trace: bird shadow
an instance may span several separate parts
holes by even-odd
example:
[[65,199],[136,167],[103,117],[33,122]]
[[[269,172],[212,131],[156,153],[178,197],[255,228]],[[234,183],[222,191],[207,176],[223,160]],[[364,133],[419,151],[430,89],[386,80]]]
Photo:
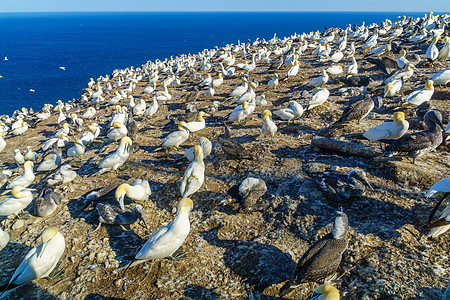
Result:
[[189,297],[193,299],[204,299],[215,300],[220,299],[220,294],[219,294],[213,290],[215,289],[210,289],[194,284],[190,284],[185,287],[184,292],[184,296]]
[[254,287],[256,291],[262,291],[269,286],[283,282],[289,279],[295,267],[295,264],[290,257],[283,252],[277,247],[256,242],[237,240],[227,240],[219,238],[219,232],[223,225],[220,225],[215,228],[205,232],[201,233],[202,237],[211,245],[225,249],[223,256],[223,260],[226,267],[236,274],[242,277],[246,283]]
[[112,297],[104,296],[97,294],[89,294],[83,299],[86,300],[121,300],[126,298],[122,298]]

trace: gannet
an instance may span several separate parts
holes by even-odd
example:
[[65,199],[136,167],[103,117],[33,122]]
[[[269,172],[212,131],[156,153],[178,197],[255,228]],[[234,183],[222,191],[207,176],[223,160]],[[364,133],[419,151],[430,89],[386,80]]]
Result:
[[27,146],[27,150],[25,156],[24,154],[24,159],[27,161],[31,161],[35,162],[39,157],[37,153],[35,151],[31,150],[31,147],[29,146]]
[[262,114],[261,119],[262,117],[263,122],[264,122],[261,129],[261,132],[265,140],[268,136],[272,141],[277,131],[277,127],[271,118],[272,114],[269,110],[265,110]]
[[441,85],[446,85],[449,81],[450,83],[450,68],[436,73],[431,76],[429,80],[433,81],[433,84],[438,85],[443,84]]
[[15,163],[19,166],[25,163],[25,159],[23,155],[21,153],[19,149],[15,149],[14,152],[14,156],[13,156]]
[[329,78],[327,73],[323,68],[322,73],[322,75],[311,80],[307,85],[307,86],[314,87],[320,87],[325,84],[326,84]]
[[373,49],[365,56],[370,56],[374,55],[375,56],[379,56],[387,53],[391,50],[391,46],[390,44],[387,44],[380,46]]
[[140,205],[135,205],[131,211],[127,209],[123,210],[116,206],[111,205],[109,204],[99,203],[96,205],[96,209],[99,214],[99,227],[93,231],[98,230],[102,224],[119,225],[134,224],[137,220],[141,220],[146,228],[147,226],[145,219],[145,212],[144,208]]
[[[12,289],[20,285],[31,281],[37,279],[49,276],[50,274],[56,266],[65,249],[65,241],[63,236],[55,227],[48,227],[43,232],[41,236],[41,244],[31,249],[27,254],[24,259],[14,273],[11,279],[5,289]],[[0,296],[1,296],[6,292],[3,292]]]
[[47,178],[47,183],[50,187],[51,186],[59,185],[68,183],[72,181],[76,178],[77,174],[72,168],[70,165],[66,164],[61,166],[59,170],[54,173]]
[[245,76],[243,79],[243,82],[239,85],[235,87],[233,91],[229,94],[229,97],[238,97],[245,93],[247,91],[248,87],[248,82]]
[[158,108],[158,103],[155,96],[153,96],[152,99],[153,100],[151,105],[148,107],[144,113],[144,118],[151,117],[157,112]]
[[40,148],[44,151],[46,151],[55,144],[56,147],[61,148],[65,147],[68,143],[68,138],[63,132],[60,137],[57,137],[51,138],[45,142],[45,144]]
[[313,293],[310,300],[340,300],[340,295],[338,289],[337,290],[334,286],[327,284],[322,284],[316,288]]
[[367,189],[368,188],[373,190],[370,184],[366,174],[364,171],[357,169],[352,169],[345,177],[340,174],[330,174],[329,172],[325,172],[318,174],[312,174],[313,179],[315,180],[319,187],[330,202],[334,203],[337,202],[344,202],[350,199],[359,197],[363,196]]
[[61,129],[58,130],[53,136],[53,138],[60,138],[62,134],[69,135],[70,129],[70,127],[68,123],[64,123]]
[[223,83],[223,78],[221,73],[219,73],[218,76],[218,78],[213,80],[212,83],[213,85],[214,83],[214,87],[218,87],[219,86]]
[[450,203],[448,203],[442,212],[437,220],[432,221],[434,215],[437,211],[443,202],[449,197],[450,193],[450,178],[443,178],[435,183],[429,190],[426,195],[426,198],[429,199],[434,195],[438,193],[443,193],[442,197],[436,204],[432,212],[429,217],[428,222],[425,229],[431,229],[427,236],[430,237],[435,238],[444,233],[450,229]]
[[299,62],[296,60],[295,59],[294,65],[289,69],[287,73],[287,77],[296,76],[299,70]]
[[182,198],[177,207],[177,212],[173,221],[169,224],[163,227],[153,234],[140,250],[134,257],[134,261],[129,266],[129,268],[149,260],[171,257],[182,245],[190,231],[189,214],[193,207],[193,203],[191,199],[187,198]]
[[389,139],[389,140],[401,138],[407,131],[409,127],[409,122],[405,120],[405,116],[403,112],[395,112],[394,115],[394,122],[388,122],[377,126],[370,129],[363,134],[364,137],[373,142],[381,140]]
[[186,126],[186,122],[182,121],[181,121],[178,126],[178,130],[169,134],[166,137],[161,145],[161,147],[178,147],[189,138],[189,132]]
[[281,119],[289,122],[295,120],[299,118],[303,115],[303,107],[298,103],[292,100],[291,100],[286,108],[276,110],[272,113],[274,114],[281,118]]
[[119,102],[125,98],[121,95],[120,95],[118,91],[115,91],[115,96],[110,99],[107,103],[107,106],[114,105],[115,105]]
[[118,186],[115,193],[115,197],[119,204],[121,209],[123,210],[125,209],[124,205],[124,201],[125,195],[132,200],[137,201],[146,201],[151,194],[151,189],[149,184],[147,180],[138,179],[131,185],[124,183]]
[[148,86],[143,89],[143,93],[153,93],[155,91],[156,87],[156,82],[152,82],[154,83],[148,85]]
[[434,37],[432,42],[428,48],[427,49],[426,53],[426,57],[428,60],[428,61],[432,62],[437,59],[439,55],[439,51],[436,45],[437,42],[440,38],[440,36],[438,35]]
[[431,80],[428,80],[425,85],[425,89],[421,89],[413,92],[409,94],[405,101],[403,105],[411,104],[417,106],[423,103],[424,102],[429,101],[434,93],[434,88],[433,83],[435,83]]
[[24,163],[24,172],[22,176],[17,177],[13,180],[7,185],[6,189],[12,189],[15,187],[27,187],[32,184],[35,178],[35,176],[33,172],[33,166],[34,166],[33,162],[29,161],[28,161]]
[[[203,152],[203,156],[204,158],[208,156],[211,153],[212,149],[212,144],[210,140],[205,137],[200,137],[198,141],[199,141],[199,144],[202,148]],[[189,161],[193,161],[195,158],[194,151],[193,153],[194,147],[192,147],[187,150],[186,151],[184,155]]]
[[279,83],[278,74],[275,74],[273,78],[268,82],[268,89],[271,90],[275,90]]
[[406,59],[405,54],[406,56],[406,50],[402,49],[399,54],[397,58],[397,62],[398,66],[400,69],[404,69],[410,62]]
[[248,102],[244,102],[242,105],[238,105],[230,114],[228,117],[228,121],[234,122],[235,121],[240,122],[250,115],[252,107],[251,108]]
[[50,171],[55,169],[59,167],[61,163],[61,156],[56,153],[51,153],[46,156],[45,156],[43,160],[37,168],[36,170],[37,172],[41,172]]
[[400,79],[405,80],[409,79],[413,74],[414,72],[414,68],[415,68],[412,64],[408,64],[405,69],[404,71],[396,73],[387,78],[383,83],[386,84],[393,81],[398,80]]
[[96,112],[95,108],[93,107],[89,107],[86,111],[82,116],[83,119],[90,119],[95,116]]
[[96,129],[92,124],[87,126],[87,131],[83,133],[80,137],[80,139],[85,146],[90,145],[88,144],[92,143],[95,138],[94,132]]
[[187,168],[181,181],[180,188],[180,192],[183,197],[188,197],[198,191],[202,185],[204,181],[204,177],[205,167],[203,160],[203,151],[201,146],[195,145],[193,150],[195,158]]
[[12,175],[12,171],[10,170],[2,170],[0,173],[0,190],[4,187],[8,180]]
[[398,93],[401,92],[403,88],[403,82],[402,78],[388,82],[384,89],[384,97],[386,98],[390,98],[395,96],[397,92]]
[[75,142],[74,146],[68,149],[67,152],[67,157],[76,158],[80,158],[84,155],[85,151],[85,147],[82,140],[81,139],[77,139]]
[[140,116],[144,114],[146,110],[146,103],[144,99],[140,99],[138,103],[135,106],[132,111],[133,115],[138,116]]
[[313,95],[310,100],[307,107],[306,106],[306,110],[310,110],[315,107],[319,106],[326,102],[330,94],[330,92],[325,88],[315,88],[313,91]]
[[21,122],[21,127],[18,127],[10,131],[11,134],[16,135],[21,135],[23,134],[28,130],[29,126],[26,122]]
[[196,132],[200,130],[205,128],[205,121],[203,118],[203,116],[209,116],[209,115],[202,111],[200,112],[199,112],[197,117],[197,121],[189,122],[186,124],[186,128],[190,131],[188,132]]
[[4,248],[5,248],[9,241],[10,237],[8,233],[4,231],[0,228],[0,251]]
[[355,58],[353,57],[355,56],[351,56],[351,59],[352,63],[347,69],[346,73],[349,74],[355,75],[358,74],[358,65]]
[[386,153],[393,151],[399,152],[406,156],[412,157],[414,163],[417,158],[437,148],[443,142],[443,134],[444,128],[442,122],[442,116],[440,112],[435,110],[430,110],[424,115],[424,120],[428,130],[409,135],[405,135],[386,147]]
[[260,210],[267,208],[268,204],[269,203],[257,204],[258,200],[266,193],[267,189],[266,183],[260,178],[248,177],[242,181],[242,182],[239,186],[239,194],[243,200],[244,212],[248,212]]
[[37,198],[36,197],[35,204],[36,208],[35,211],[37,216],[40,217],[45,217],[50,215],[56,210],[58,206],[61,202],[61,196],[57,193],[51,188],[42,188],[41,192]]
[[254,99],[256,95],[255,93],[256,85],[254,82],[250,82],[249,86],[249,90],[241,95],[235,102],[237,104],[241,104],[245,102],[250,102]]
[[99,174],[112,170],[116,170],[125,163],[129,156],[132,143],[132,141],[129,137],[125,136],[121,140],[120,144],[116,150],[105,158],[99,165]]
[[303,283],[312,282],[316,282],[325,278],[335,273],[339,266],[342,258],[343,253],[347,250],[348,244],[347,228],[348,224],[348,217],[343,211],[337,211],[337,216],[334,221],[332,231],[313,244],[303,255],[299,260],[294,275],[294,279],[286,282],[280,290],[280,296],[284,296],[292,291],[298,286]]
[[450,56],[450,37],[448,36],[446,36],[444,40],[445,44],[444,45],[439,52],[438,59],[441,60],[445,60],[449,58]]
[[110,129],[107,134],[107,137],[112,140],[117,141],[121,139],[125,136],[127,135],[128,131],[126,126],[122,123],[117,121],[113,123],[113,128]]
[[0,203],[0,216],[8,216],[13,214],[17,214],[24,209],[30,204],[33,199],[32,191],[26,189],[22,186],[15,186],[11,192],[11,196],[8,197],[1,202]]
[[338,75],[342,73],[343,72],[343,68],[339,65],[332,65],[326,69],[326,72],[329,74],[334,75]]

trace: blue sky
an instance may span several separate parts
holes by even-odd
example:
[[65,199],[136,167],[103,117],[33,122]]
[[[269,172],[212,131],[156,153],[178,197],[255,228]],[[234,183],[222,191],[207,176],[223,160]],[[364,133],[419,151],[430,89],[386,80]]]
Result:
[[450,9],[449,0],[435,0],[431,1],[415,0],[371,0],[367,1],[363,0],[327,0],[311,1],[289,0],[227,0],[223,1],[211,0],[0,0],[0,12],[40,12],[63,11],[388,11],[405,12],[409,11],[420,12],[432,11],[439,12],[449,12]]

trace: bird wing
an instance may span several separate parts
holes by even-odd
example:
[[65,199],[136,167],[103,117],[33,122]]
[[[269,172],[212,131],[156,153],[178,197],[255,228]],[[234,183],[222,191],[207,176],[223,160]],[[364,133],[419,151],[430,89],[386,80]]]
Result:
[[406,135],[399,139],[394,143],[386,147],[386,151],[391,151],[410,152],[425,149],[431,146],[432,142],[426,134],[426,132],[418,132],[420,133],[410,135]]
[[173,222],[161,228],[151,236],[138,253],[137,255],[136,253],[135,259],[142,259],[140,260],[151,259],[148,257],[148,253],[153,247],[158,246],[156,247],[164,246],[168,243],[167,238],[163,238],[170,230]]

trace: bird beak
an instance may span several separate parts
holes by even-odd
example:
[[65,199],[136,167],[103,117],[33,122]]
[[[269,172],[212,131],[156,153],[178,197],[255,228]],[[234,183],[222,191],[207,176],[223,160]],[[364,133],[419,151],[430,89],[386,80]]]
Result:
[[142,216],[138,218],[142,221],[143,224],[143,227],[147,229],[148,227],[146,222],[144,218]]
[[123,211],[125,210],[124,205],[124,197],[123,195],[119,197],[118,200],[121,210]]

